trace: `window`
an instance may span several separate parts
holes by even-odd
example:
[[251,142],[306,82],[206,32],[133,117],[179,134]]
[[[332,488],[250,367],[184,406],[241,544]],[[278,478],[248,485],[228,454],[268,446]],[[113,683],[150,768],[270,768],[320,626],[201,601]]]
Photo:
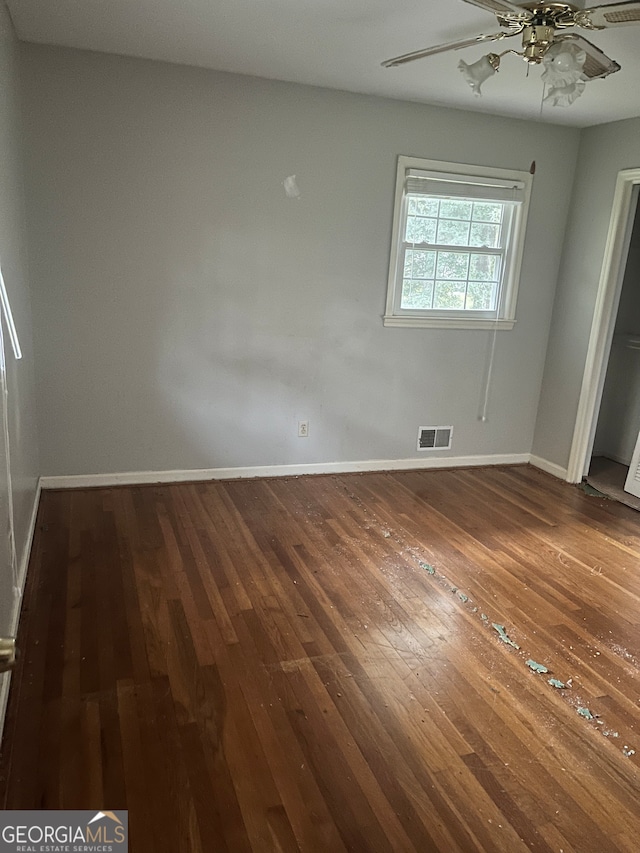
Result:
[[385,325],[457,328],[513,328],[517,293],[532,175],[525,172],[467,166],[405,157],[399,157]]

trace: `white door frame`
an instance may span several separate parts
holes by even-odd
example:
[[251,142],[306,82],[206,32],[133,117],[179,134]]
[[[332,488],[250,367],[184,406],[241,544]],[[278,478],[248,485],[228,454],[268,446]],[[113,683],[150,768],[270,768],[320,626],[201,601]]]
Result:
[[589,342],[573,438],[567,470],[566,482],[579,483],[586,473],[595,435],[595,431],[617,311],[626,264],[638,193],[636,189],[640,184],[640,168],[623,170],[618,173],[611,216]]

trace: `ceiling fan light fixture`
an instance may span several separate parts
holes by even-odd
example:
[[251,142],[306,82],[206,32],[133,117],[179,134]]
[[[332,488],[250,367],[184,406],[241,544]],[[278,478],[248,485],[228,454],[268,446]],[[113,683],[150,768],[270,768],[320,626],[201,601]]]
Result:
[[571,83],[584,77],[584,66],[586,59],[586,51],[578,45],[563,41],[559,41],[552,45],[548,50],[543,60],[544,71],[542,75],[543,81],[553,86]]
[[580,79],[568,84],[562,86],[552,87],[544,97],[544,102],[548,102],[555,107],[570,106],[577,98],[581,96],[584,91],[586,84],[585,80]]
[[484,81],[492,76],[498,71],[500,64],[500,57],[494,53],[489,53],[472,64],[468,64],[463,60],[459,60],[458,67],[464,78],[471,88],[475,95],[481,95],[481,86]]
[[549,88],[544,100],[549,102],[554,106],[570,106],[584,91],[587,78],[584,72],[584,66],[586,59],[586,52],[581,46],[568,42],[558,41],[549,48],[543,60],[544,70],[541,79]]
[[490,53],[471,65],[460,60],[457,66],[475,95],[481,95],[481,84],[499,70],[500,56],[510,53],[517,55],[530,65],[544,65],[543,81],[550,87],[545,99],[557,106],[568,105],[581,95],[588,81],[601,79],[621,70],[620,64],[606,55],[600,48],[579,34],[562,34],[564,30],[576,27],[594,31],[632,24],[640,24],[640,0],[609,0],[605,5],[584,8],[591,0],[574,0],[570,3],[556,0],[464,0],[493,14],[502,28],[500,32],[475,36],[425,48],[395,57],[382,63],[384,67],[391,67],[449,51],[465,49],[479,43],[499,41],[522,35],[522,51],[508,50],[499,55]]

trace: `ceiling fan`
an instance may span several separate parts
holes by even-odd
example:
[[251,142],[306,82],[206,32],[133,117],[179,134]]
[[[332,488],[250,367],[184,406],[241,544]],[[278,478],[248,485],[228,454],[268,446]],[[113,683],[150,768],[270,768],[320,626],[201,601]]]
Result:
[[557,2],[528,2],[521,5],[505,0],[463,0],[495,14],[502,31],[488,35],[481,35],[416,51],[392,58],[382,63],[384,67],[392,67],[450,50],[458,50],[480,43],[503,40],[522,34],[522,51],[509,49],[500,54],[489,53],[473,64],[468,64],[461,60],[458,67],[475,93],[479,95],[481,84],[499,70],[501,56],[510,53],[520,56],[531,65],[544,65],[542,79],[550,88],[544,99],[556,106],[567,106],[583,93],[587,81],[606,76],[620,70],[621,66],[580,34],[563,32],[575,27],[593,31],[614,27],[640,23],[640,0],[632,0],[583,9],[569,3]]

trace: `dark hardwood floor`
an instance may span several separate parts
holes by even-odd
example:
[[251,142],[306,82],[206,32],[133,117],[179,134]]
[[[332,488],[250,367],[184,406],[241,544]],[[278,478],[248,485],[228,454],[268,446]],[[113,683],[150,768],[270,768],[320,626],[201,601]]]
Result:
[[[640,848],[640,515],[625,506],[591,497],[531,467],[336,476],[43,492],[20,628],[21,664],[14,676],[0,764],[0,808],[129,808],[132,853],[275,851],[391,851],[537,851],[541,853],[636,853]],[[547,666],[547,674],[530,670],[528,660]],[[506,643],[492,623],[504,627]]]

